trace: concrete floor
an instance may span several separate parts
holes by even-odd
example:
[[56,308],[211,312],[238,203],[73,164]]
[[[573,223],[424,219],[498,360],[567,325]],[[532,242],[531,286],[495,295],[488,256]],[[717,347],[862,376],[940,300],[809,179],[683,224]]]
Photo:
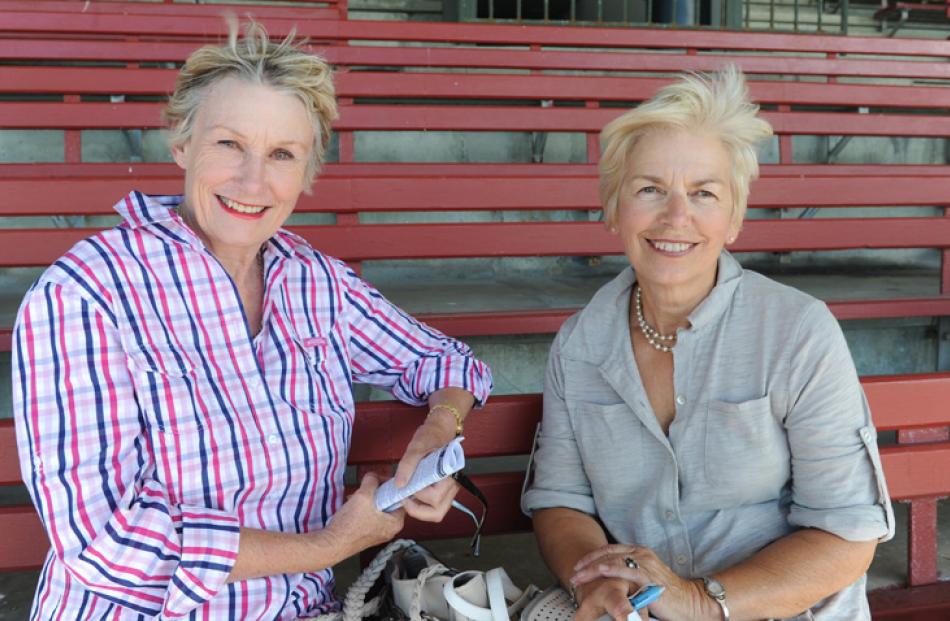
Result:
[[[552,585],[553,579],[541,560],[532,534],[522,534],[485,537],[482,546],[482,555],[478,558],[470,557],[467,539],[437,541],[427,544],[434,554],[449,566],[461,569],[488,569],[502,565],[518,586],[523,588],[530,583],[542,588]],[[901,585],[906,578],[906,508],[901,504],[894,507],[899,522],[895,539],[879,547],[869,575],[869,589]],[[36,572],[0,575],[0,621],[22,621],[27,619],[37,576]],[[940,524],[940,550],[938,561],[942,576],[950,576],[950,500],[941,502],[939,514]],[[342,588],[352,583],[359,574],[358,560],[354,557],[341,564],[337,569],[337,579]]]

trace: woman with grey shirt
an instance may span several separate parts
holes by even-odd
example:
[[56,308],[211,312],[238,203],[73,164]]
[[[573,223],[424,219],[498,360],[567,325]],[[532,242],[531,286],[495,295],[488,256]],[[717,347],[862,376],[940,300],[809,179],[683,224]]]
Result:
[[600,194],[608,228],[620,237],[631,266],[595,294],[589,305],[563,325],[551,349],[544,393],[544,413],[532,483],[522,501],[532,515],[541,551],[549,567],[578,600],[577,621],[591,621],[605,613],[620,621],[632,610],[626,597],[647,583],[663,585],[667,591],[648,609],[653,618],[677,620],[818,619],[869,620],[864,578],[878,542],[893,536],[893,517],[879,460],[875,429],[842,332],[823,302],[744,269],[724,248],[737,238],[745,213],[749,184],[758,174],[755,145],[773,133],[749,99],[741,72],[730,68],[711,77],[688,75],[604,128]]

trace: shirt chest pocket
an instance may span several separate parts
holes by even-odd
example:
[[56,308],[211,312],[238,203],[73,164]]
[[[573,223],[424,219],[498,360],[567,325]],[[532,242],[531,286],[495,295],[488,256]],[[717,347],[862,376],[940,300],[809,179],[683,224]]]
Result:
[[163,432],[183,434],[190,431],[199,430],[204,426],[198,414],[198,379],[193,366],[189,359],[181,353],[167,348],[127,348],[128,367],[134,383],[136,399],[149,425]]
[[766,397],[740,402],[710,401],[707,406],[705,438],[705,471],[708,485],[727,493],[732,503],[751,504],[777,498],[790,477],[790,456],[786,433],[779,419],[773,415],[770,397]]
[[[341,363],[341,357],[337,355],[335,345],[337,341],[334,335],[309,335],[293,334],[291,344],[295,352],[292,372],[297,379],[289,383],[281,378],[272,378],[271,385],[281,386],[282,398],[298,410],[322,416],[331,415],[349,418],[353,408],[353,401],[348,370]],[[273,368],[282,368],[279,363]]]

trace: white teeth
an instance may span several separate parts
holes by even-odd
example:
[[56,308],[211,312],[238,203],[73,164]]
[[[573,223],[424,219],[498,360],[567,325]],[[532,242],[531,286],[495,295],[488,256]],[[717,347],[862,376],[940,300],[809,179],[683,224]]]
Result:
[[229,208],[241,213],[250,214],[257,214],[263,211],[266,207],[256,206],[249,206],[227,198],[222,196],[219,196],[222,202]]
[[693,245],[689,243],[661,242],[657,241],[652,243],[658,250],[666,252],[685,252]]

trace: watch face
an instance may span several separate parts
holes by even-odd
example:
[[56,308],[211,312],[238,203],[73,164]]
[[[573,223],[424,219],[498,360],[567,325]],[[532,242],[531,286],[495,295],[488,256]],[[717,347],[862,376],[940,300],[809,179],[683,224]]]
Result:
[[707,577],[704,581],[707,594],[716,599],[721,599],[725,597],[725,589],[716,579]]

